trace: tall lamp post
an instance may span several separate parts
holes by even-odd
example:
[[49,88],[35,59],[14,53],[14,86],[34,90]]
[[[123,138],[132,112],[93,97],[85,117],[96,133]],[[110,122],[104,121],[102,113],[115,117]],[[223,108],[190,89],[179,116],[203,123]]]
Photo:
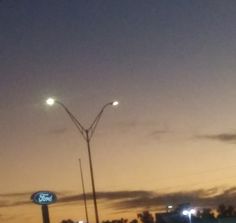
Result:
[[59,101],[52,98],[48,98],[46,101],[47,104],[51,106],[55,104],[55,103],[59,105],[64,109],[71,119],[72,121],[75,125],[77,129],[81,134],[85,140],[87,145],[89,160],[90,171],[92,187],[93,198],[95,213],[96,223],[99,223],[99,218],[98,213],[97,202],[95,186],[94,179],[93,167],[92,163],[91,152],[90,143],[92,136],[93,136],[98,123],[105,109],[109,106],[116,106],[120,103],[117,101],[110,102],[105,104],[95,118],[91,125],[87,128],[84,127],[79,121],[70,111],[63,103]]

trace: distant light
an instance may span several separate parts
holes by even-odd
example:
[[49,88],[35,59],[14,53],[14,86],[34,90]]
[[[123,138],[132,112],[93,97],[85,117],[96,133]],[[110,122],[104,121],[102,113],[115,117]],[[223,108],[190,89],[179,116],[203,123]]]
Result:
[[111,105],[115,106],[119,105],[119,102],[117,101],[115,101],[111,103],[113,104]]
[[167,209],[172,209],[174,207],[171,205],[166,206],[169,208]]
[[196,210],[194,209],[191,209],[187,210],[183,210],[182,214],[184,215],[188,215],[189,216],[193,214],[196,214]]
[[48,98],[46,101],[47,104],[51,106],[54,105],[55,101],[56,100],[52,98]]

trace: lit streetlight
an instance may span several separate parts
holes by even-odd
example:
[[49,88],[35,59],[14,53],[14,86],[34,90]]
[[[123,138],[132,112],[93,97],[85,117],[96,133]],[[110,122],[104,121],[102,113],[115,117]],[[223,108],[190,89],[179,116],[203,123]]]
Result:
[[169,205],[165,208],[167,209],[167,213],[171,212],[172,208],[173,210],[173,205]]
[[183,210],[182,214],[189,217],[189,223],[191,223],[191,216],[194,214],[196,214],[196,210],[194,209],[185,209],[187,210]]
[[93,198],[95,213],[96,223],[99,223],[99,219],[97,205],[96,193],[94,179],[93,167],[91,153],[90,142],[92,137],[94,133],[98,123],[105,109],[109,106],[118,106],[119,102],[117,101],[113,101],[106,104],[105,104],[97,115],[92,123],[89,127],[90,128],[85,128],[79,121],[70,111],[63,103],[53,98],[48,98],[46,101],[46,102],[49,106],[53,106],[55,104],[59,104],[64,109],[71,119],[72,121],[75,125],[77,129],[81,134],[85,140],[87,145],[89,160],[90,171],[92,187]]

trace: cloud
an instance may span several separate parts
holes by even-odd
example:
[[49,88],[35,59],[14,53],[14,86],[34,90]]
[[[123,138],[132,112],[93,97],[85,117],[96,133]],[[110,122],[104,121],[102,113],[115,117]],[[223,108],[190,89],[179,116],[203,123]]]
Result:
[[[113,192],[96,192],[97,199],[101,199],[108,200],[112,201],[113,200],[127,199],[141,197],[151,196],[153,192],[145,191],[117,191]],[[71,195],[62,197],[58,199],[58,202],[64,203],[62,202],[74,202],[79,200],[83,200],[83,195],[81,194],[79,195]],[[86,197],[88,200],[92,200],[93,198],[92,193],[88,193],[87,192]]]
[[169,133],[170,132],[166,130],[153,130],[155,131],[151,131],[149,134],[149,136],[156,139],[160,139],[162,135],[163,136],[165,134]]
[[236,143],[236,133],[223,133],[219,134],[205,135],[203,135],[198,136],[195,138],[204,139],[215,140],[223,142],[227,142]]
[[[172,204],[176,206],[179,204],[188,202],[196,206],[205,207],[209,207],[213,208],[217,206],[222,203],[236,205],[236,187],[229,188],[224,190],[215,187],[208,189],[202,189],[191,191],[182,191],[170,193],[158,193],[151,191],[125,191],[103,192],[97,192],[97,199],[101,201],[103,200],[105,205],[107,201],[108,207],[112,208],[116,211],[124,211],[142,209],[151,209],[156,210],[161,207],[163,207],[167,204]],[[83,195],[69,195],[61,197],[58,201],[58,205],[64,205],[70,203],[72,204],[79,201],[83,199]],[[88,200],[92,200],[92,194],[90,193],[86,195]]]
[[[154,120],[147,121],[133,120],[128,120],[124,121],[116,122],[117,129],[118,128],[122,130],[128,130],[142,128],[153,128],[153,126],[157,126],[157,128],[160,127],[160,123],[158,123]],[[160,129],[162,130],[156,130],[152,132],[154,133],[165,133],[168,131]],[[164,125],[164,129],[167,129],[166,125],[165,127]]]
[[138,122],[134,120],[130,120],[126,121],[121,121],[116,123],[116,124],[118,127],[127,128],[135,128],[138,124]]
[[157,209],[166,205],[167,204],[172,204],[176,206],[179,204],[188,202],[195,206],[205,207],[209,207],[213,208],[217,206],[222,203],[236,205],[236,188],[231,188],[219,193],[219,189],[213,188],[208,190],[198,190],[186,192],[179,192],[162,194],[154,193],[150,193],[149,196],[142,196],[136,197],[132,199],[124,199],[111,204],[112,207],[118,210],[126,209]]
[[20,192],[18,193],[10,193],[0,194],[1,201],[0,204],[0,208],[3,207],[10,207],[22,205],[29,204],[33,202],[30,199],[32,193],[33,195],[33,192]]
[[18,193],[10,193],[0,194],[0,197],[20,197],[31,196],[31,194],[35,193],[33,192],[20,192]]
[[[222,189],[214,187],[209,189],[202,189],[191,191],[183,191],[168,193],[158,193],[151,191],[138,190],[136,191],[119,191],[97,192],[97,199],[105,205],[110,208],[112,208],[116,211],[124,211],[141,209],[156,210],[161,207],[165,207],[166,204],[172,204],[176,206],[181,203],[185,203],[188,202],[195,206],[205,207],[209,207],[213,208],[218,206],[219,204],[223,203],[227,205],[236,205],[236,187],[233,187],[222,190]],[[32,204],[29,194],[32,192],[24,193],[1,194],[0,196],[4,197],[5,200],[1,200],[0,207],[9,207]],[[81,194],[76,195],[68,192],[56,192],[58,198],[57,205],[71,205],[83,200],[83,195]],[[86,196],[88,200],[92,200],[92,194],[88,193]]]
[[59,135],[63,134],[67,132],[67,128],[63,127],[64,128],[60,128],[54,129],[49,131],[49,134],[55,135]]

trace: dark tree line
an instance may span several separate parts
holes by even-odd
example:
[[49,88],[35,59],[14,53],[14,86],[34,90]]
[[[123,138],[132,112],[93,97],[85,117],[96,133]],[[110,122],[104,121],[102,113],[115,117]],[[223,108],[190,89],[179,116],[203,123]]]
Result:
[[74,223],[74,221],[70,219],[66,220],[62,220],[61,223]]
[[[236,217],[236,208],[235,210],[234,206],[230,205],[227,206],[223,204],[222,204],[218,206],[217,211],[217,215],[216,217],[213,210],[209,208],[205,208],[200,211],[197,212],[196,217],[197,218],[204,219],[215,218],[219,218]],[[141,223],[153,223],[156,221],[155,220],[152,214],[148,211],[144,211],[141,213],[137,214],[137,219],[134,219],[130,221],[128,221],[128,219],[121,218],[121,219],[114,220],[110,220],[102,221],[102,223],[138,223],[138,219]],[[69,219],[67,220],[63,220],[59,223],[75,223],[73,220]],[[181,211],[177,208],[176,210],[179,211]]]
[[219,206],[217,210],[219,219],[220,218],[229,217],[236,217],[236,211],[234,207],[235,206],[230,205],[228,206],[224,206],[226,205],[223,204],[219,205]]

